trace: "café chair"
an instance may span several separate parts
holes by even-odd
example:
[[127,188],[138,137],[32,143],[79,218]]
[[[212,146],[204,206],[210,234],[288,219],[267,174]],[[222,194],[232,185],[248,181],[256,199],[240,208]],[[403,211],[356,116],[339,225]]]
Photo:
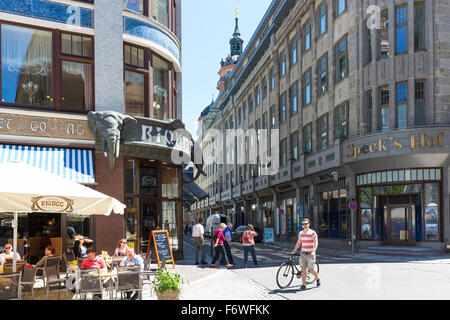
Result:
[[[60,258],[58,257],[48,257],[46,260],[46,264],[44,267],[44,281],[46,292],[46,299],[48,299],[49,293],[52,291],[58,291],[58,301],[60,298],[60,290],[64,290],[66,295],[66,299],[68,299],[68,292],[67,287],[65,281],[65,277],[61,278],[59,266],[59,262]],[[56,258],[58,259],[51,259]]]
[[[45,274],[46,272],[50,272],[47,269],[57,269],[58,274],[59,272],[59,263],[61,258],[58,256],[48,256],[45,258],[45,262],[43,267],[36,268],[38,269],[39,275],[42,273],[42,277],[44,281],[44,286],[45,284],[46,279]],[[53,274],[53,270],[51,271]]]
[[0,300],[20,300],[21,298],[20,282],[21,280],[21,272],[17,272],[19,273],[4,274],[0,275]]
[[25,267],[22,276],[20,284],[21,296],[22,297],[24,292],[25,293],[31,293],[33,300],[35,299],[34,290],[34,285],[36,281],[36,278],[37,268],[34,266],[30,267]]
[[91,268],[89,269],[77,269],[76,272],[76,283],[75,281],[76,295],[81,299],[83,296],[85,300],[87,295],[89,293],[94,295],[99,294],[103,300],[103,288],[101,276],[99,268]]
[[124,298],[123,294],[130,291],[139,292],[139,299],[142,300],[142,280],[140,268],[137,266],[130,267],[119,267],[117,271],[116,290],[116,299],[117,297],[117,293],[121,293],[121,299]]

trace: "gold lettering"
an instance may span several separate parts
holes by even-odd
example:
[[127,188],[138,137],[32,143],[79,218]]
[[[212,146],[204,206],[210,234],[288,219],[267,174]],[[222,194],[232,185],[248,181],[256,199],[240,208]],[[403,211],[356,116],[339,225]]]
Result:
[[428,147],[436,147],[437,143],[437,142],[436,138],[428,138],[426,142]]
[[411,139],[411,144],[410,148],[413,149],[415,149],[415,135],[410,135]]
[[371,153],[373,153],[377,151],[376,146],[377,148],[377,144],[375,143],[373,143],[371,144],[369,149]]
[[425,148],[425,134],[420,134],[420,142],[421,148]]
[[349,145],[347,148],[347,153],[348,157],[352,157],[353,155],[353,149],[354,145]]
[[395,140],[394,143],[394,150],[400,150],[402,149],[402,145],[401,141],[399,141]]
[[354,159],[357,160],[357,159],[361,153],[361,148],[359,147],[355,147],[354,150]]
[[444,133],[440,133],[438,137],[438,147],[441,148],[443,147],[443,137]]

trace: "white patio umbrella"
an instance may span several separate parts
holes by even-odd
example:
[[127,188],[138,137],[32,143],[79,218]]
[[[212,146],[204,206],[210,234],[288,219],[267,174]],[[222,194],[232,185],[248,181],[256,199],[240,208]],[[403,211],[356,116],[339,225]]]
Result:
[[47,213],[71,213],[83,215],[110,215],[112,211],[118,214],[123,214],[126,206],[116,199],[75,182],[51,173],[25,164],[21,162],[13,161],[15,162],[0,163],[0,212],[10,212],[14,213],[13,227],[14,238],[13,249],[13,271],[16,272],[17,229],[18,213],[30,213],[34,212]]

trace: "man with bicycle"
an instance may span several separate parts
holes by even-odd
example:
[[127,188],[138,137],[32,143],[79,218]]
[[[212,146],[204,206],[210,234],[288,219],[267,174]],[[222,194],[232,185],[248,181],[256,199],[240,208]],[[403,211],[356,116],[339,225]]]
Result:
[[316,280],[316,286],[320,288],[320,281],[318,273],[314,269],[315,262],[316,256],[316,252],[318,245],[318,238],[316,232],[310,228],[310,221],[307,217],[302,220],[302,224],[303,230],[299,234],[298,240],[296,244],[294,249],[291,254],[294,256],[301,244],[302,245],[300,259],[299,259],[302,275],[302,285],[300,290],[306,290],[306,284],[307,268],[315,276]]

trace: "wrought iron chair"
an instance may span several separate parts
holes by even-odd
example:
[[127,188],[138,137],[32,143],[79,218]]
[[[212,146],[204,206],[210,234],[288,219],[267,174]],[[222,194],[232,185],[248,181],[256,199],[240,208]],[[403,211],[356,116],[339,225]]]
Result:
[[116,299],[117,297],[117,293],[121,293],[121,299],[123,299],[123,293],[138,292],[139,294],[139,299],[142,300],[142,290],[143,284],[141,275],[141,271],[139,266],[134,266],[130,267],[119,267],[117,271],[116,290]]
[[94,296],[97,294],[101,295],[101,299],[103,299],[103,286],[100,271],[100,269],[96,268],[90,268],[88,269],[77,269],[76,274],[76,294],[77,296],[86,298],[87,294],[91,292]]
[[4,274],[0,275],[0,300],[20,300],[21,298],[20,282],[21,280],[21,272],[17,272],[19,273]]
[[25,267],[22,276],[20,285],[21,293],[21,298],[23,295],[23,293],[31,293],[33,300],[35,299],[34,291],[34,287],[36,280],[37,267],[33,266],[30,268]]

